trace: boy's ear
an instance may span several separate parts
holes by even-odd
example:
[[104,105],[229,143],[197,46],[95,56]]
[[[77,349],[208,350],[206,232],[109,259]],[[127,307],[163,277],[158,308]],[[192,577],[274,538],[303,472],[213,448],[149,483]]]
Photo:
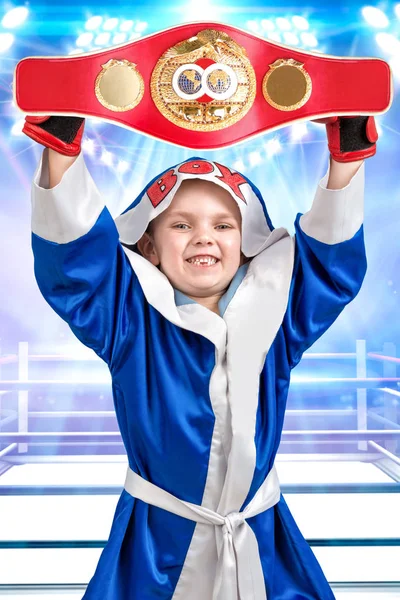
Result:
[[142,236],[137,243],[137,247],[144,258],[148,259],[153,265],[157,266],[160,262],[157,251],[155,247],[154,241],[152,236],[146,232]]

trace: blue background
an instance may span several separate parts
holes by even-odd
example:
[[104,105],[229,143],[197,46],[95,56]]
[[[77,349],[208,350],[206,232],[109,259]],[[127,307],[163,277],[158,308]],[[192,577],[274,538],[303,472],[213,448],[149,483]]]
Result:
[[[394,98],[390,111],[376,118],[380,134],[376,156],[366,161],[365,233],[368,261],[368,272],[361,292],[330,329],[313,347],[313,351],[354,352],[356,339],[366,339],[368,351],[380,351],[385,340],[399,344],[400,338],[399,300],[400,292],[400,245],[398,232],[400,219],[399,154],[400,130],[398,92],[400,50],[396,47],[381,47],[376,36],[384,32],[399,39],[400,13],[397,3],[383,2],[379,4],[389,20],[386,26],[373,26],[363,15],[364,4],[357,2],[339,2],[317,3],[294,2],[284,5],[262,2],[174,2],[109,3],[72,1],[65,4],[54,2],[25,4],[29,12],[24,22],[13,28],[1,23],[0,33],[12,33],[15,38],[10,48],[0,53],[0,182],[0,348],[3,353],[16,353],[18,341],[28,341],[32,352],[59,353],[80,345],[68,328],[44,301],[36,285],[30,241],[30,191],[31,181],[43,148],[21,133],[23,116],[13,102],[12,83],[14,68],[19,60],[28,56],[65,56],[77,50],[78,37],[87,31],[87,19],[100,15],[102,22],[93,33],[93,43],[79,48],[80,52],[115,45],[114,37],[125,20],[134,21],[127,35],[137,37],[153,33],[181,23],[208,19],[227,23],[268,37],[265,20],[272,21],[274,35],[285,44],[284,32],[275,19],[284,17],[289,21],[292,32],[300,38],[297,47],[337,56],[380,57],[393,66]],[[289,126],[227,149],[200,153],[243,171],[263,193],[274,225],[287,227],[292,233],[296,212],[304,212],[310,207],[319,179],[325,174],[328,162],[325,126],[307,123],[303,137],[297,140],[293,127]],[[116,216],[128,206],[147,182],[161,170],[197,153],[158,141],[111,124],[87,119],[84,141],[85,161],[111,213]],[[306,18],[318,44],[313,47],[303,42],[291,19],[295,15]],[[103,30],[106,20],[114,17],[119,20],[107,43],[97,46],[94,41]],[[0,19],[11,9],[21,4],[2,4]]]

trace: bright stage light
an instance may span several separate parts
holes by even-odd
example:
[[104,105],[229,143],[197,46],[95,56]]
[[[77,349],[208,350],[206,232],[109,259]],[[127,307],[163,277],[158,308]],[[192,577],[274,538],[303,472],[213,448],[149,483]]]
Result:
[[17,7],[8,11],[5,15],[2,20],[1,25],[6,28],[14,28],[22,24],[26,19],[29,13],[28,9],[25,7]]
[[264,30],[269,31],[273,31],[275,28],[275,26],[273,22],[269,19],[262,19],[261,22],[261,26]]
[[4,52],[8,50],[12,45],[14,41],[14,37],[15,36],[10,33],[0,33],[0,52]]
[[297,35],[295,33],[291,32],[284,32],[283,36],[284,38],[284,42],[290,45],[298,45],[299,43],[299,39]]
[[135,31],[140,33],[144,31],[147,27],[148,26],[147,22],[140,21],[135,25],[134,29]]
[[400,18],[400,4],[396,4],[398,5],[395,5],[394,10],[396,15],[399,20]]
[[281,36],[279,32],[269,32],[268,35],[268,39],[275,41],[279,43],[282,41]]
[[379,138],[382,138],[383,132],[382,128],[378,119],[375,116],[375,122],[377,131]]
[[389,61],[389,64],[393,73],[393,75],[396,79],[400,80],[400,56],[398,56]]
[[367,6],[362,9],[362,14],[364,18],[368,24],[374,27],[381,28],[387,27],[389,25],[389,21],[386,15],[382,10],[371,6]]
[[117,167],[117,171],[122,174],[126,172],[130,166],[128,162],[123,160],[120,160]]
[[239,172],[243,172],[242,173],[246,170],[245,164],[244,164],[242,159],[238,159],[233,164],[233,168]]
[[86,21],[85,28],[88,30],[93,30],[98,29],[101,25],[104,19],[100,16],[93,16]]
[[13,126],[11,130],[11,134],[17,136],[23,135],[22,132],[22,128],[23,128],[25,123],[25,119],[20,119],[20,120],[16,122]]
[[253,167],[260,165],[262,162],[262,158],[259,152],[257,151],[252,151],[254,152],[250,152],[248,156],[250,164]]
[[291,138],[293,141],[297,141],[301,139],[305,136],[306,136],[308,132],[307,123],[303,122],[298,122],[300,123],[294,123],[291,127]]
[[292,22],[295,27],[300,30],[308,30],[309,28],[309,22],[304,17],[295,15],[297,16],[292,16]]
[[82,142],[82,147],[84,151],[92,157],[95,153],[95,147],[94,140],[90,138],[86,137],[85,136]]
[[258,33],[260,29],[260,26],[258,22],[254,20],[250,20],[246,22],[247,29],[255,33]]
[[305,46],[315,47],[319,44],[314,34],[309,33],[304,31],[301,35],[301,39]]
[[112,166],[113,162],[113,157],[112,153],[104,149],[100,158],[101,161],[108,166]]
[[120,31],[128,32],[131,28],[132,29],[134,22],[133,20],[125,20],[120,26]]
[[112,43],[116,45],[124,43],[126,41],[127,35],[126,33],[116,33],[113,38]]
[[114,18],[110,18],[106,20],[103,25],[103,29],[107,31],[110,31],[116,28],[118,24],[119,20],[120,19]]
[[83,47],[87,46],[92,42],[93,38],[94,37],[92,33],[86,32],[77,37],[76,44],[79,47]]
[[279,153],[282,149],[279,139],[276,137],[267,142],[264,146],[268,158],[270,158]]
[[205,14],[208,20],[219,20],[220,14],[220,8],[214,5],[208,0],[201,0],[200,2],[197,0],[191,0],[182,6],[181,15],[181,21],[188,21],[192,22],[198,20],[204,20]]
[[381,32],[376,35],[376,40],[379,46],[386,52],[393,54],[400,52],[400,41],[392,34]]
[[283,31],[287,31],[291,29],[291,25],[288,19],[280,17],[279,17],[277,18],[276,19],[276,23],[279,29],[280,29]]
[[109,42],[111,33],[107,32],[103,32],[97,36],[94,43],[97,45],[102,46],[100,45],[105,45]]

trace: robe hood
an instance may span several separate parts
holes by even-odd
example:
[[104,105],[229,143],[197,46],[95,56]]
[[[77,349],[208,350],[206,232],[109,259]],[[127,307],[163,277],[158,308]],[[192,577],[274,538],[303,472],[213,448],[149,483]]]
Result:
[[257,187],[241,173],[217,162],[197,157],[192,157],[161,172],[144,188],[128,208],[115,219],[121,243],[128,245],[135,245],[145,232],[150,222],[166,209],[171,203],[182,182],[186,179],[200,178],[210,181],[222,187],[229,192],[239,207],[242,218],[242,229],[241,250],[246,257],[252,257],[258,254],[273,241],[269,239],[274,228],[269,217],[263,197]]

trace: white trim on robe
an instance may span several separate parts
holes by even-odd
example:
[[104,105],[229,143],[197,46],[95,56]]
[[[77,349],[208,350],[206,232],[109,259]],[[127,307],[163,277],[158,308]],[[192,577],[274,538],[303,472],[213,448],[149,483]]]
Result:
[[360,228],[364,218],[364,197],[365,163],[363,162],[347,186],[340,189],[326,189],[330,171],[330,163],[327,172],[321,180],[317,189],[311,209],[300,218],[300,226],[305,233],[321,242],[332,245],[351,239]]

